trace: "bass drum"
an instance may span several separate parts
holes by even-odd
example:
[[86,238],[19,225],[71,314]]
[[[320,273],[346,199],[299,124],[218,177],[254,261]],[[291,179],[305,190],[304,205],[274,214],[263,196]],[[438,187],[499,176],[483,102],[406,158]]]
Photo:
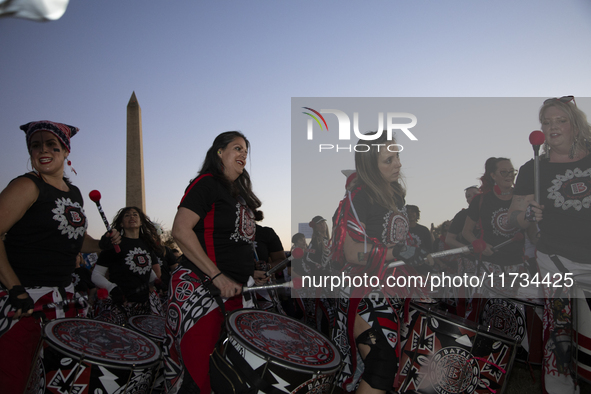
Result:
[[[261,387],[252,382],[260,379],[268,387],[276,392],[298,394],[312,393],[316,394],[332,392],[335,380],[341,364],[341,359],[337,349],[325,336],[292,318],[270,312],[250,309],[242,309],[232,312],[227,319],[227,337],[223,344],[224,349],[218,349],[229,365],[251,387]],[[212,381],[212,387],[217,394],[226,394],[216,388],[216,382]]]
[[438,393],[470,393],[489,394],[493,392],[502,393],[506,387],[509,373],[512,367],[517,346],[515,339],[509,338],[498,332],[488,331],[472,322],[455,316],[425,308],[424,306],[411,303],[409,315],[410,322],[402,333],[405,339],[401,356],[399,373],[395,381],[395,387],[399,392]]
[[93,320],[72,318],[55,320],[49,323],[44,327],[42,340],[38,355],[28,383],[27,393],[41,394],[68,393],[120,393],[149,394],[152,387],[155,371],[160,362],[161,354],[158,345],[148,338],[129,329],[112,324]]

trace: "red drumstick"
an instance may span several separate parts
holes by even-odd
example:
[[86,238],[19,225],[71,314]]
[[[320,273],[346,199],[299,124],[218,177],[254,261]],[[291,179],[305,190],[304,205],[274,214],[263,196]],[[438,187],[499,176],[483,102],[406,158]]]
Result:
[[[108,232],[111,232],[111,227],[101,206],[100,201],[101,197],[101,193],[97,190],[92,190],[89,194],[90,199],[94,202],[95,202],[99,212]],[[114,245],[114,248],[117,254],[121,251],[119,245]]]
[[545,142],[545,136],[543,132],[539,130],[536,130],[530,133],[529,140],[532,145],[534,152],[534,197],[535,201],[539,203],[540,199],[540,190],[539,182],[540,184],[539,161],[539,152],[540,146]]

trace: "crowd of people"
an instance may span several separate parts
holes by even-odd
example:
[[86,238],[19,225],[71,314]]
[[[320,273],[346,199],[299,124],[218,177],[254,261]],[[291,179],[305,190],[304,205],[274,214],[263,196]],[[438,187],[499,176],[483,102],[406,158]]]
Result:
[[[417,298],[432,298],[461,319],[481,323],[482,302],[478,298],[520,297],[512,288],[507,295],[495,291],[495,279],[511,274],[572,276],[575,286],[589,278],[591,259],[591,127],[572,96],[546,100],[538,113],[545,140],[542,158],[524,164],[518,172],[509,158],[493,157],[486,159],[480,185],[464,189],[468,207],[432,230],[420,224],[420,207],[406,203],[406,191],[402,183],[402,162],[395,142],[382,133],[367,152],[355,152],[355,172],[347,176],[344,197],[337,205],[331,221],[317,215],[310,220],[310,243],[301,232],[292,237],[293,248],[300,248],[304,254],[276,275],[268,276],[267,271],[288,257],[274,229],[256,224],[263,220],[262,203],[254,192],[246,166],[250,144],[245,135],[235,131],[219,134],[214,140],[196,177],[190,182],[181,198],[172,228],[173,248],[164,245],[158,228],[139,207],[123,207],[113,219],[113,229],[97,241],[88,235],[81,193],[64,174],[70,151],[70,141],[79,128],[51,121],[32,122],[22,126],[33,170],[12,180],[0,195],[0,284],[0,387],[8,393],[22,393],[43,331],[39,321],[82,316],[123,326],[134,315],[160,315],[166,322],[162,348],[166,393],[209,393],[217,384],[210,379],[210,357],[224,337],[224,319],[228,312],[243,308],[254,308],[295,318],[332,340],[343,363],[332,384],[343,392],[384,393],[396,390],[401,367],[401,350],[408,339],[409,305]],[[544,286],[543,291],[543,392],[564,394],[579,392],[572,342],[577,326],[575,301],[569,287]],[[383,283],[389,278],[415,274],[423,275],[442,272],[490,277],[483,290],[463,287],[436,294],[424,294],[421,289],[380,286],[343,286],[331,293],[319,288],[298,288],[293,299],[277,289],[243,292],[243,286],[259,286],[309,275],[371,276]],[[473,252],[478,241],[484,247],[475,252],[437,258],[437,252],[471,245]],[[81,253],[99,253],[91,273],[81,266]],[[89,304],[79,305],[73,302],[76,291],[85,294]],[[102,288],[109,296],[94,300]],[[51,302],[57,307],[38,311]]]

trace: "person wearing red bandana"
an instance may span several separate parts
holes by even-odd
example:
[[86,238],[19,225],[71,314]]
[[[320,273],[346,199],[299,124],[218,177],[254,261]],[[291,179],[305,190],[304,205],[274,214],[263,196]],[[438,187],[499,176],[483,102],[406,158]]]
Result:
[[[0,195],[0,234],[6,234],[4,241],[0,243],[0,387],[6,393],[20,393],[24,391],[35,351],[41,338],[41,327],[38,315],[32,316],[35,306],[40,307],[45,304],[64,302],[73,298],[74,290],[72,279],[78,253],[92,253],[119,243],[120,239],[118,232],[103,236],[100,242],[87,235],[87,222],[83,207],[83,199],[79,189],[64,176],[64,166],[70,154],[70,138],[78,132],[79,128],[51,121],[38,121],[25,124],[20,128],[25,132],[28,152],[33,170],[12,180]],[[78,312],[77,308],[57,307],[43,312],[46,320],[75,316]],[[13,318],[7,315],[15,311]]]

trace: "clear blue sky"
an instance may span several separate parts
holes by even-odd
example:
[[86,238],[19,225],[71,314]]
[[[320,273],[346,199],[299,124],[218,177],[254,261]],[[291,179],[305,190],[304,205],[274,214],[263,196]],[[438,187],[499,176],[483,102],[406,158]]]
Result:
[[[248,166],[255,189],[264,204],[265,222],[279,233],[286,248],[297,223],[291,223],[291,189],[301,190],[300,185],[291,185],[291,97],[552,97],[572,94],[578,97],[591,97],[589,69],[591,62],[591,4],[587,1],[363,1],[195,1],[91,1],[71,0],[65,15],[58,21],[42,23],[10,18],[0,18],[0,128],[3,139],[0,149],[0,187],[27,170],[28,162],[24,133],[17,126],[33,120],[47,119],[73,124],[82,130],[73,138],[71,159],[78,174],[70,177],[86,197],[91,189],[101,190],[104,209],[110,218],[125,204],[125,147],[126,105],[134,90],[142,109],[147,213],[169,229],[185,187],[198,170],[206,150],[219,132],[238,129],[246,134],[252,145]],[[450,132],[446,149],[405,152],[423,163],[407,167],[408,202],[421,206],[423,225],[451,218],[465,203],[459,186],[474,184],[490,151],[506,156],[507,147],[523,144],[524,153],[513,164],[519,167],[531,154],[526,140],[530,130],[516,131],[514,139],[474,130],[472,134]],[[86,200],[91,235],[99,236],[104,229],[93,203]],[[483,124],[506,130],[511,126],[502,113],[481,120]],[[535,123],[537,113],[523,114]],[[591,106],[581,107],[590,114]]]

